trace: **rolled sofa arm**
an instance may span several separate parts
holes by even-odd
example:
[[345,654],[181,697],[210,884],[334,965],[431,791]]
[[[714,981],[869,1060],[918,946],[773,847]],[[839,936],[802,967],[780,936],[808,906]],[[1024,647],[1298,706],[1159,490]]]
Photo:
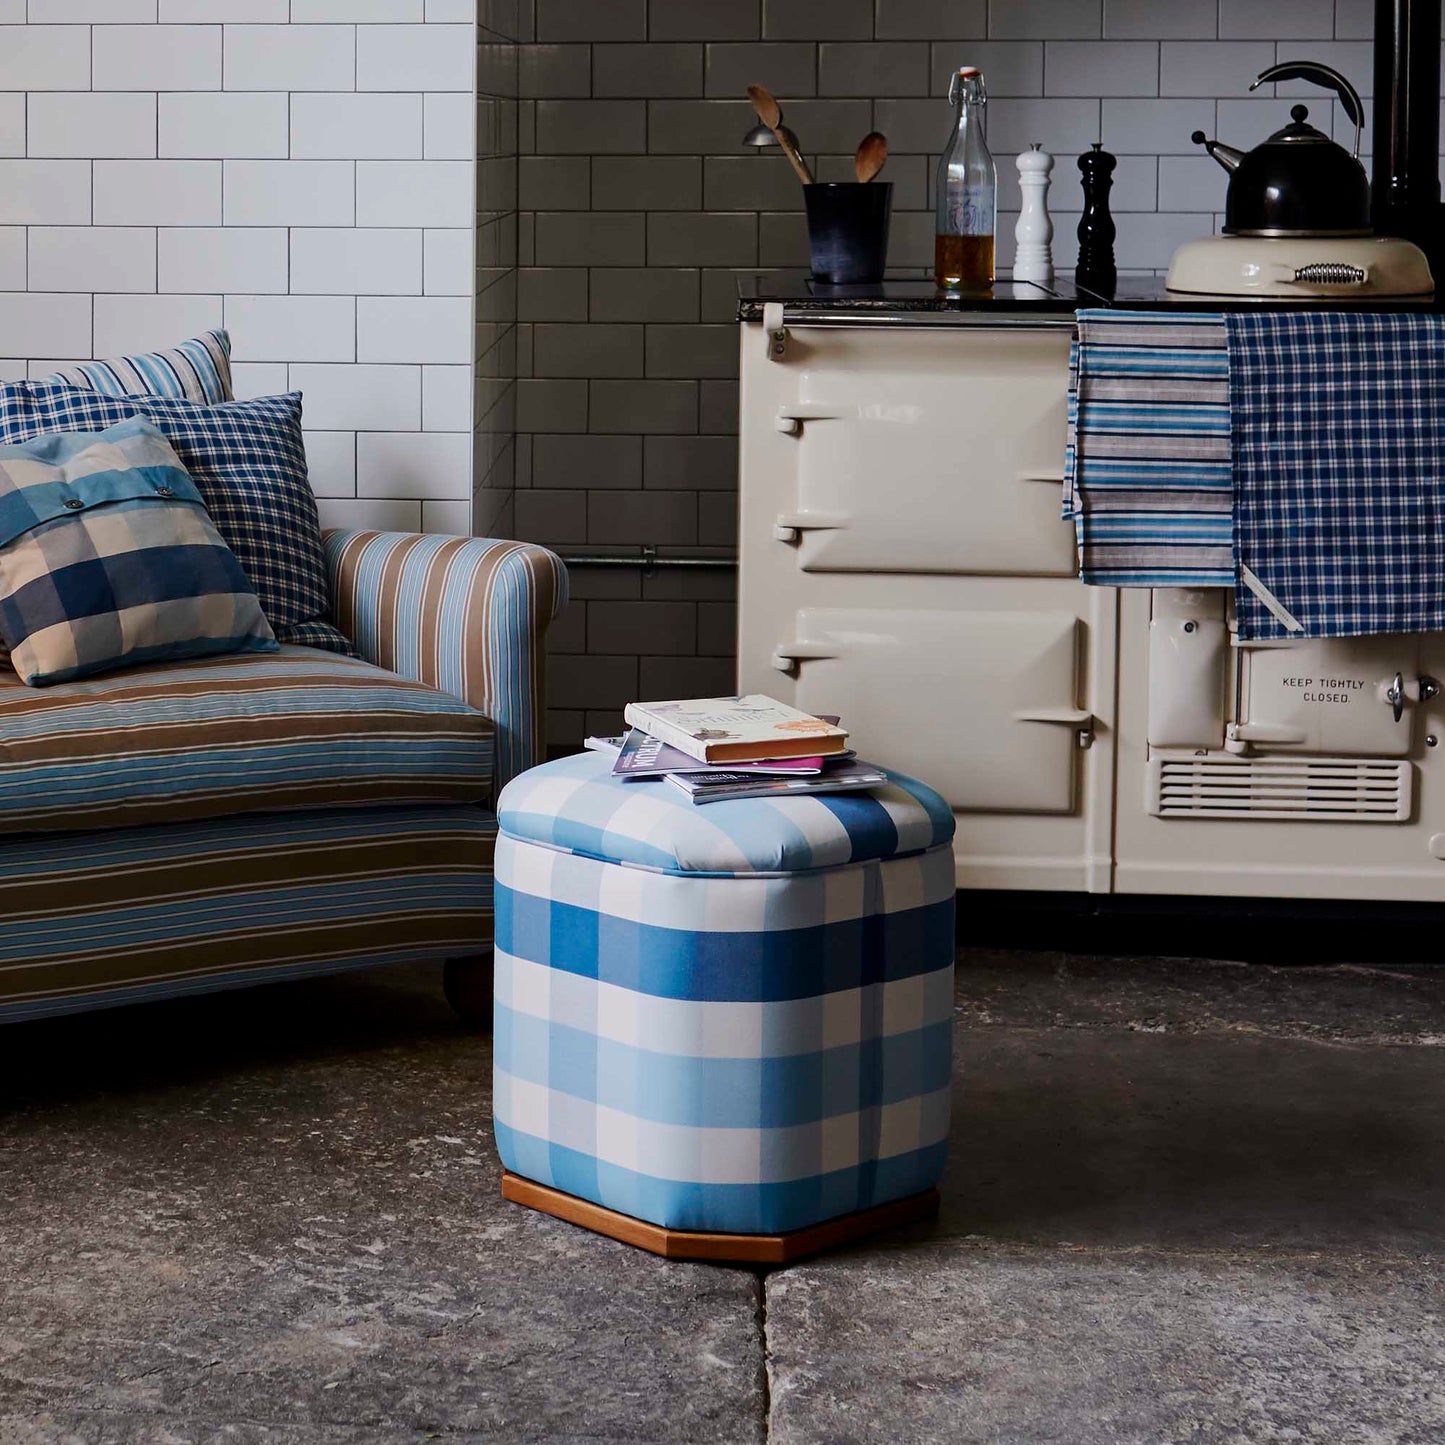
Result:
[[559,558],[541,546],[500,540],[403,533],[333,530],[324,535],[335,623],[368,661],[451,694],[486,714],[496,726],[496,789],[544,757],[544,639],[547,626],[567,601],[567,574]]

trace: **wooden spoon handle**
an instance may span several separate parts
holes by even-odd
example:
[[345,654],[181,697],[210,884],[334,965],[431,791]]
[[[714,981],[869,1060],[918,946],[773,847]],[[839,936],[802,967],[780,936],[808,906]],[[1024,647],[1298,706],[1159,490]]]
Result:
[[771,131],[801,182],[805,185],[814,184],[810,170],[796,148],[787,137],[781,125],[781,109],[771,93],[764,87],[750,84],[747,88],[747,94],[761,123]]
[[773,132],[781,148],[802,184],[807,185],[814,184],[814,178],[802,156],[780,128],[775,128]]

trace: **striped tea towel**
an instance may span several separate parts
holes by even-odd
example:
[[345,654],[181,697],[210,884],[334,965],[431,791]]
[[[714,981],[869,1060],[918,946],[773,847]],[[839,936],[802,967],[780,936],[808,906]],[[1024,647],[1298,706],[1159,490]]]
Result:
[[1078,338],[1071,363],[1064,516],[1076,522],[1082,579],[1089,584],[1116,586],[1233,586],[1229,356],[1221,314],[1082,309],[1077,314]]
[[1435,315],[1292,311],[1228,315],[1235,494],[1235,546],[1242,580],[1254,575],[1270,595],[1269,602],[1242,585],[1235,594],[1241,638],[1321,637],[1445,630],[1445,318]]

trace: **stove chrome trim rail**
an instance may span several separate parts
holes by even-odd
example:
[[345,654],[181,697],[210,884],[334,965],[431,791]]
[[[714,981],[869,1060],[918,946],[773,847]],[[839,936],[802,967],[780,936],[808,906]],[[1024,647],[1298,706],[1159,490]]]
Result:
[[1009,330],[1027,329],[1073,330],[1076,322],[1072,313],[992,313],[969,311],[948,311],[938,312],[906,309],[830,310],[805,306],[782,305],[780,321],[784,327],[860,327],[875,328],[898,327],[938,329]]
[[993,313],[978,311],[935,311],[888,308],[835,310],[773,302],[764,305],[762,322],[767,359],[781,363],[787,356],[789,329],[910,329],[990,331],[1057,330],[1076,335],[1076,323],[1072,314],[1040,313]]

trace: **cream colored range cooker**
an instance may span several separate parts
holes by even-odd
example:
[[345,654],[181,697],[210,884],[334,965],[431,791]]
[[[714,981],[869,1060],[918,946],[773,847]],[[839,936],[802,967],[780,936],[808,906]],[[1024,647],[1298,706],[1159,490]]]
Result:
[[926,779],[957,812],[957,883],[965,888],[1390,900],[1445,900],[1445,646],[1442,635],[1238,645],[1229,626],[1226,592],[1094,588],[1077,581],[1073,528],[1059,517],[1071,309],[803,313],[775,304],[741,328],[740,690],[770,693],[811,710],[841,713],[863,756]]

